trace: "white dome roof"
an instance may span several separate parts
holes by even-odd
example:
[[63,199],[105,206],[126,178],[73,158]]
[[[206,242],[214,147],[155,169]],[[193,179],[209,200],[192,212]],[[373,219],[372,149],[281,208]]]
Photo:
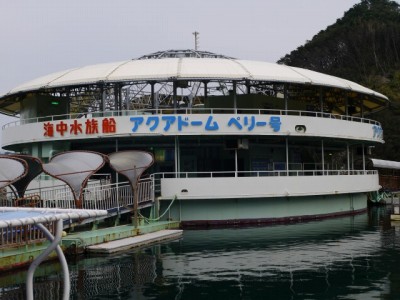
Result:
[[192,55],[183,55],[174,57],[150,55],[139,59],[110,63],[92,65],[63,71],[47,75],[22,84],[13,89],[3,97],[22,92],[34,91],[39,89],[92,84],[103,82],[144,81],[198,80],[204,79],[211,80],[249,80],[286,83],[313,84],[311,85],[334,87],[357,92],[388,100],[386,96],[347,80],[309,70],[266,62],[235,59],[217,55],[204,55],[200,56]]

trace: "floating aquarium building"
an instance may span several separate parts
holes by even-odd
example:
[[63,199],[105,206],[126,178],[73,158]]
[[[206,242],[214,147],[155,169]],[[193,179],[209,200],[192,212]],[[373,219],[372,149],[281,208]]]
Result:
[[[87,66],[54,73],[31,81],[17,87],[0,97],[0,112],[7,115],[19,116],[20,120],[5,125],[2,130],[2,147],[7,150],[36,157],[46,164],[54,155],[67,151],[90,151],[105,154],[128,150],[141,150],[154,154],[154,163],[147,173],[151,178],[149,186],[153,207],[160,218],[181,221],[183,225],[249,223],[300,220],[356,213],[366,210],[368,193],[380,189],[377,172],[366,168],[366,157],[371,147],[384,142],[381,124],[369,118],[371,114],[386,107],[389,100],[384,95],[347,80],[304,69],[257,61],[242,60],[203,51],[185,50],[169,50],[126,61]],[[102,168],[100,176],[108,178],[95,187],[100,190],[105,183],[118,189],[122,180],[109,168]],[[42,187],[52,180],[42,175],[39,183]]]

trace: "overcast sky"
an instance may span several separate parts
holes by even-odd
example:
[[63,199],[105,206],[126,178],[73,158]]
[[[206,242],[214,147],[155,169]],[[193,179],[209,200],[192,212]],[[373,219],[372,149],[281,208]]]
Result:
[[[14,87],[31,79],[54,72],[80,66],[131,59],[157,51],[171,49],[194,49],[194,31],[199,31],[199,49],[218,53],[243,59],[259,60],[275,62],[281,57],[298,47],[343,16],[344,12],[360,1],[354,0],[250,0],[243,1],[223,0],[204,0],[200,1],[182,0],[159,1],[151,0],[144,1],[126,0],[76,0],[60,1],[48,0],[26,1],[14,1],[0,0],[0,95],[4,94]],[[0,124],[7,122],[9,118],[0,117]]]

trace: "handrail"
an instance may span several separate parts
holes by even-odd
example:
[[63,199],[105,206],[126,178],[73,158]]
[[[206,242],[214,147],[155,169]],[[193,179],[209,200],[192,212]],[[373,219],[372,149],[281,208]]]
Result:
[[[123,208],[130,210],[129,206],[133,206],[134,202],[134,197],[132,188],[129,182],[122,182],[120,183],[115,183],[85,188],[83,191],[84,198],[83,205],[83,209],[102,209],[106,210],[115,209],[119,210]],[[69,190],[58,192],[54,199],[46,200],[44,201],[44,207],[52,207],[75,208],[75,203],[72,196],[72,192]],[[150,178],[139,179],[137,193],[138,191],[138,200],[139,204],[154,201],[153,182]]]
[[31,118],[14,121],[3,125],[2,129],[22,125],[34,123],[54,121],[85,118],[106,117],[112,117],[138,115],[151,115],[158,114],[162,115],[175,114],[248,114],[263,115],[267,114],[280,115],[302,116],[311,117],[326,118],[349,121],[371,124],[381,126],[380,122],[373,120],[364,118],[334,114],[322,112],[311,111],[291,110],[269,109],[256,109],[212,108],[164,108],[160,109],[150,109],[128,110],[103,111],[88,113],[74,113],[41,117]]
[[[203,172],[172,172],[154,173],[149,176],[154,179],[159,178],[206,178],[229,177],[259,177],[272,176],[276,177],[287,176],[326,176],[349,175],[369,175],[378,174],[378,170],[287,170],[275,170],[271,171],[225,171]],[[222,175],[228,175],[226,176],[220,176]]]
[[[83,193],[85,201],[83,201],[84,207],[86,209],[111,209],[123,207],[126,207],[133,204],[134,197],[132,188],[129,182],[125,181],[124,182],[101,184],[96,184],[90,185],[84,188]],[[66,185],[58,185],[60,186],[32,189],[27,191],[25,199],[17,199],[16,204],[31,204],[37,206],[48,208],[54,207],[65,208],[75,208],[75,202],[70,188]],[[148,178],[143,178],[138,181],[138,196],[139,204],[152,202],[154,201],[153,180],[147,177]],[[13,197],[14,195],[10,190],[6,196],[6,199],[9,199],[6,206],[13,206],[14,204]],[[29,199],[35,199],[34,203]],[[4,205],[7,203],[1,203]]]
[[[0,249],[5,248],[9,248],[15,246],[19,246],[26,245],[39,242],[40,241],[44,241],[46,238],[43,232],[38,228],[36,224],[25,225],[13,226],[5,228],[0,228]],[[55,221],[52,221],[47,224],[51,232],[55,232]]]

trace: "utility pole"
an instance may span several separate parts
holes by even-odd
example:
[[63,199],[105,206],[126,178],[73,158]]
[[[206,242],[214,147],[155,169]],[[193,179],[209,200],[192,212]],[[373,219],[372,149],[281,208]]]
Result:
[[195,48],[196,52],[198,50],[199,38],[199,32],[195,31],[196,32],[193,32],[194,37],[195,35]]

